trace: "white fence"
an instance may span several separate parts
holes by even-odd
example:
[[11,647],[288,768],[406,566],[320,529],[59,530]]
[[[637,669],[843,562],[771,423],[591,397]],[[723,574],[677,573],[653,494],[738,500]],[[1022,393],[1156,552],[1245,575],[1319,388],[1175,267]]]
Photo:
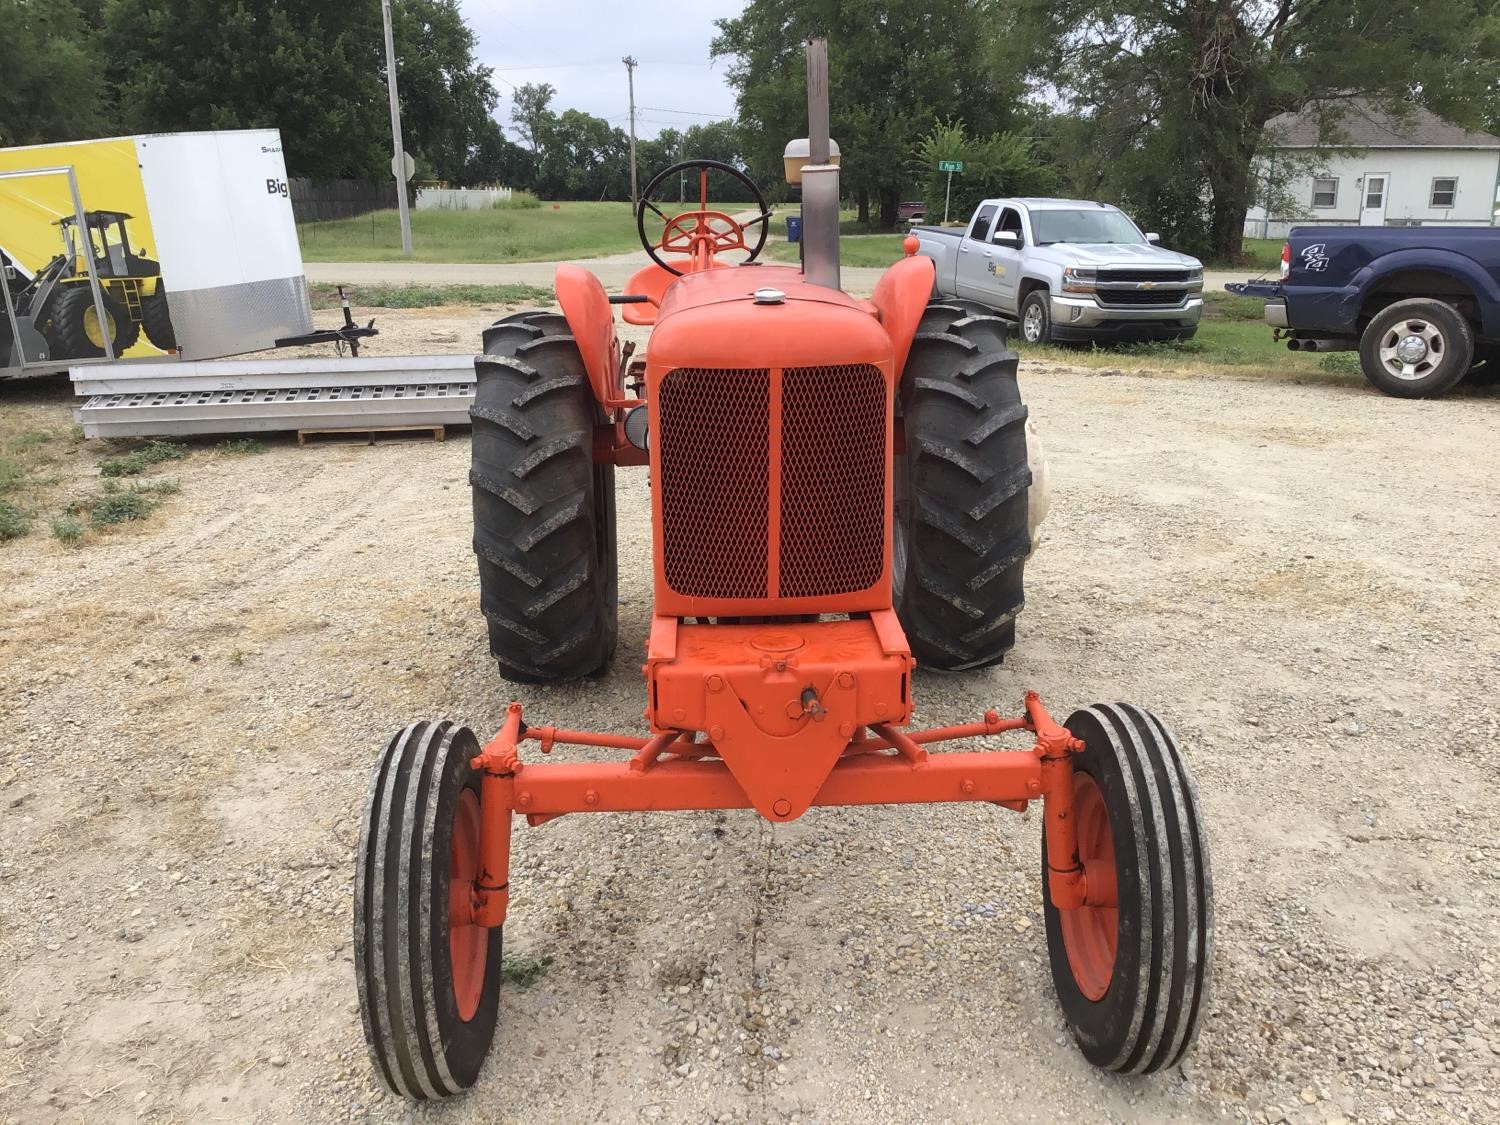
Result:
[[423,188],[418,190],[416,198],[416,209],[420,211],[433,210],[490,210],[499,203],[509,202],[512,196],[512,188],[478,189],[449,189]]

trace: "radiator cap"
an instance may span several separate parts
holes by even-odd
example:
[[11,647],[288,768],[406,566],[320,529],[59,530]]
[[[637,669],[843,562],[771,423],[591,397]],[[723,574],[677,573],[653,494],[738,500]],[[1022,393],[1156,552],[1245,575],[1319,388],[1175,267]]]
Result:
[[778,289],[767,287],[755,289],[752,295],[754,303],[764,305],[778,305],[785,302],[785,293]]

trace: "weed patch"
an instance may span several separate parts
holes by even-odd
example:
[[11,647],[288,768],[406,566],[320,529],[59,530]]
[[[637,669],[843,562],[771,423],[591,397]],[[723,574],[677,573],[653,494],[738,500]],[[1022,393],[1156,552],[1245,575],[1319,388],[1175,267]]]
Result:
[[66,546],[73,546],[79,543],[84,533],[84,525],[75,517],[68,515],[54,517],[51,523],[52,535]]
[[538,957],[518,956],[507,958],[503,961],[501,973],[502,981],[510,983],[520,990],[524,991],[535,985],[553,964],[553,957],[549,955]]
[[101,493],[75,501],[69,507],[68,511],[72,516],[87,515],[92,529],[97,530],[123,523],[145,519],[160,505],[162,498],[180,492],[180,485],[174,480],[155,481],[149,484],[132,484],[127,488],[121,488],[117,481],[106,480]]
[[267,451],[266,445],[257,439],[249,438],[228,439],[218,444],[217,451],[227,455],[238,456],[260,455]]
[[141,448],[121,456],[101,459],[98,464],[101,476],[108,478],[139,475],[154,465],[186,458],[191,454],[189,448],[184,444],[158,441],[151,441]]
[[29,530],[32,522],[30,515],[15,505],[7,501],[0,501],[0,542],[17,539],[25,535]]

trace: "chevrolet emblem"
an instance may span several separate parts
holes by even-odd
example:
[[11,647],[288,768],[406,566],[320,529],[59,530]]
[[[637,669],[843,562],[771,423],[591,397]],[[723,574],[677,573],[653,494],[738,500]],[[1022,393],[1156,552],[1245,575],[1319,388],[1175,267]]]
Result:
[[1156,287],[1156,283],[1151,281],[1145,281],[1141,283],[1141,288],[1144,290],[1152,290]]

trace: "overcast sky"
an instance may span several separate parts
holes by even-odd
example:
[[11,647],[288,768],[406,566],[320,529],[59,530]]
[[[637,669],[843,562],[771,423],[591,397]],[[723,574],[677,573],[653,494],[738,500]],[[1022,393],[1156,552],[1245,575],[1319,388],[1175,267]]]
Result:
[[509,123],[512,89],[524,83],[549,82],[557,89],[553,109],[578,108],[626,129],[629,98],[623,56],[632,55],[638,60],[635,76],[638,136],[651,137],[665,127],[685,128],[695,123],[735,116],[734,95],[724,81],[725,60],[710,64],[708,55],[716,18],[740,14],[744,0],[541,0],[460,0],[462,10],[477,39],[477,59],[494,69],[494,85],[502,97],[494,113],[513,140],[517,138]]

